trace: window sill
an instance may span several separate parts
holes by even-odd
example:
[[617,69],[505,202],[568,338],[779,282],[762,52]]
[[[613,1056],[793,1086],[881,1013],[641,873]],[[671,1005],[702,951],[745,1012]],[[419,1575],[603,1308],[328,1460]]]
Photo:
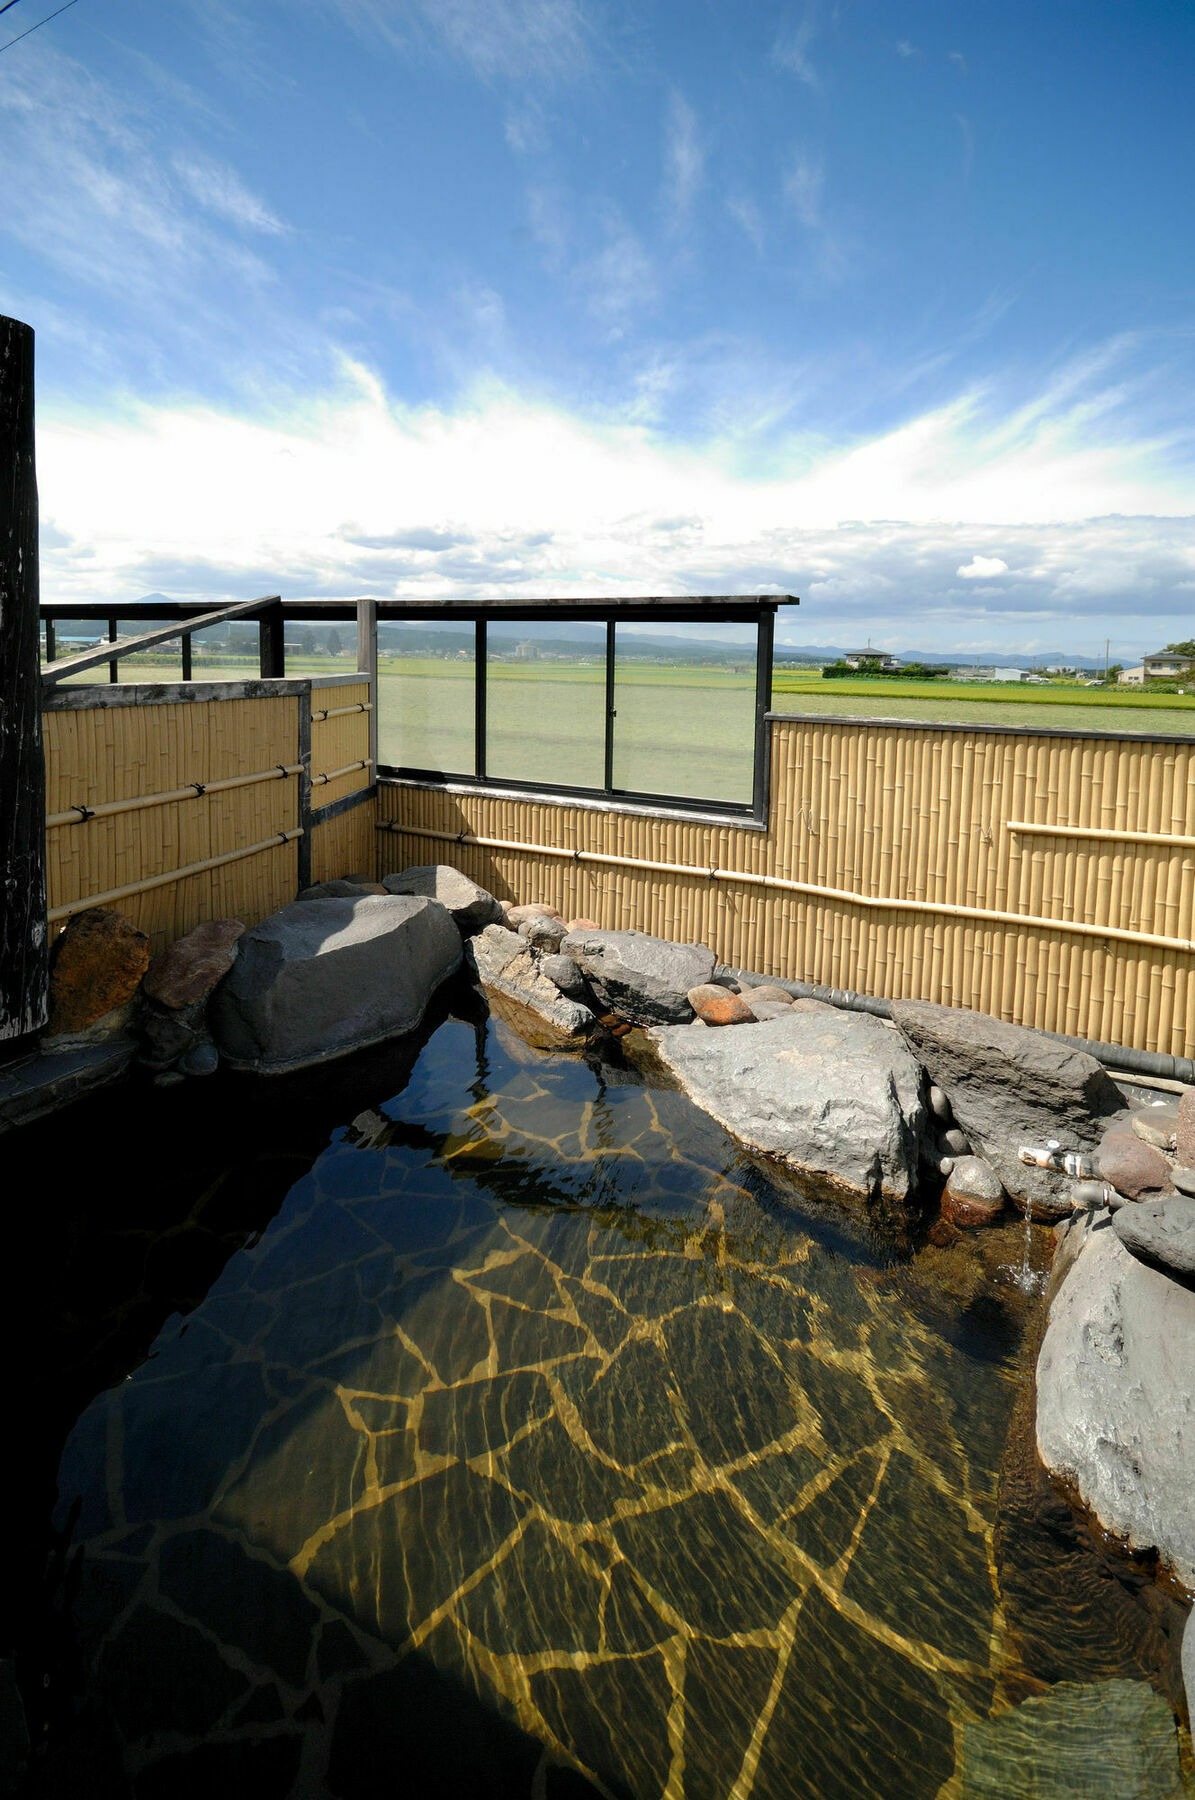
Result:
[[645,801],[628,801],[538,789],[487,785],[462,779],[430,780],[398,775],[383,769],[378,772],[378,787],[396,786],[493,799],[508,799],[594,812],[660,819],[677,819],[704,825],[760,832],[767,831],[767,823],[750,813],[710,811],[696,802],[691,805],[660,802],[657,806]]

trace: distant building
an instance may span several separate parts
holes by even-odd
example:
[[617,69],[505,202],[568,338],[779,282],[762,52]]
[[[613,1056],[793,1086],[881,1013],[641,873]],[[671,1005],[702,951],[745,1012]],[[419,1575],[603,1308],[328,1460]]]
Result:
[[1168,680],[1181,679],[1195,674],[1195,659],[1177,652],[1161,652],[1143,657],[1143,681],[1155,679]]
[[1007,683],[1022,682],[1026,679],[1027,671],[1018,668],[990,666],[985,667],[968,665],[953,669],[950,674],[950,680],[962,682]]
[[519,661],[531,661],[539,659],[539,649],[533,641],[525,640],[518,644],[513,653],[513,659]]
[[1133,667],[1123,669],[1117,678],[1118,685],[1143,685],[1145,680],[1145,665],[1138,665]]
[[900,659],[869,646],[863,649],[845,652],[842,659],[851,669],[858,669],[866,663],[873,662],[886,672],[899,670],[902,665]]

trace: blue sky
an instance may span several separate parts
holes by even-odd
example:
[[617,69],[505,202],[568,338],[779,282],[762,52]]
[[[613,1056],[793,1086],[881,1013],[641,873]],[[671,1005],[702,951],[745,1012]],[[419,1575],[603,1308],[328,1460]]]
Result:
[[[968,650],[1140,650],[1195,633],[1195,441],[1192,424],[1195,7],[1138,0],[668,4],[637,0],[84,0],[0,56],[0,307],[37,328],[45,596],[63,599],[254,594],[797,592],[782,638]],[[49,0],[22,0],[0,19],[1,42],[51,10]]]

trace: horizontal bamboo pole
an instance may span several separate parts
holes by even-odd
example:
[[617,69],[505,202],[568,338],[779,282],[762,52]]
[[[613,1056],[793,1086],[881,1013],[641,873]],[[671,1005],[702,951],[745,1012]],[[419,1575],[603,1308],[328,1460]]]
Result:
[[946,917],[975,919],[985,923],[1069,933],[1136,944],[1148,944],[1172,951],[1195,954],[1195,942],[1072,920],[1061,920],[938,902],[871,895],[745,871],[679,864],[573,849],[403,825],[400,821],[383,821],[376,828],[394,833],[531,854],[553,856],[574,861],[635,868],[713,881],[725,881],[806,894],[816,898],[835,900],[867,909],[914,912]]
[[75,824],[158,805],[201,797],[206,794],[247,786],[267,780],[277,780],[301,773],[303,764],[276,765],[273,769],[201,783],[195,783],[175,789],[118,801],[99,803],[93,807],[80,805],[46,817],[46,830],[67,824]]
[[121,899],[194,876],[291,841],[303,835],[303,828],[295,827],[273,835],[258,842],[221,855],[200,861],[96,895],[82,897],[50,910],[46,919],[51,923],[88,908],[104,906]]
[[369,768],[371,764],[370,758],[352,762],[334,770],[311,776],[311,786],[329,783],[349,773]]
[[1014,833],[1107,841],[1168,847],[1195,848],[1195,836],[1125,831],[1114,828],[1097,828],[1068,826],[1013,820],[1008,820],[1007,829]]
[[322,723],[330,719],[348,714],[372,712],[373,708],[373,702],[359,702],[348,706],[315,710],[312,714],[312,723]]

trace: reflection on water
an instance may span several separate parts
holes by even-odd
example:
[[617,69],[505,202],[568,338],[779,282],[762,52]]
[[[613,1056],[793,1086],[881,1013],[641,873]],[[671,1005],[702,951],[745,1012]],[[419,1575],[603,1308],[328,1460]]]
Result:
[[[449,1021],[435,1031],[400,1095],[341,1130],[254,1246],[236,1253],[196,1312],[165,1330],[148,1362],[85,1412],[65,1450],[59,1492],[84,1549],[74,1615],[90,1724],[91,1791],[156,1796],[482,1796],[857,1800],[957,1793],[963,1732],[1043,1684],[1022,1664],[997,1565],[998,1464],[1017,1393],[1016,1334],[999,1310],[927,1291],[913,1271],[793,1213],[730,1139],[678,1094],[527,1049],[501,1027]],[[1084,1673],[1140,1675],[1139,1644]]]

